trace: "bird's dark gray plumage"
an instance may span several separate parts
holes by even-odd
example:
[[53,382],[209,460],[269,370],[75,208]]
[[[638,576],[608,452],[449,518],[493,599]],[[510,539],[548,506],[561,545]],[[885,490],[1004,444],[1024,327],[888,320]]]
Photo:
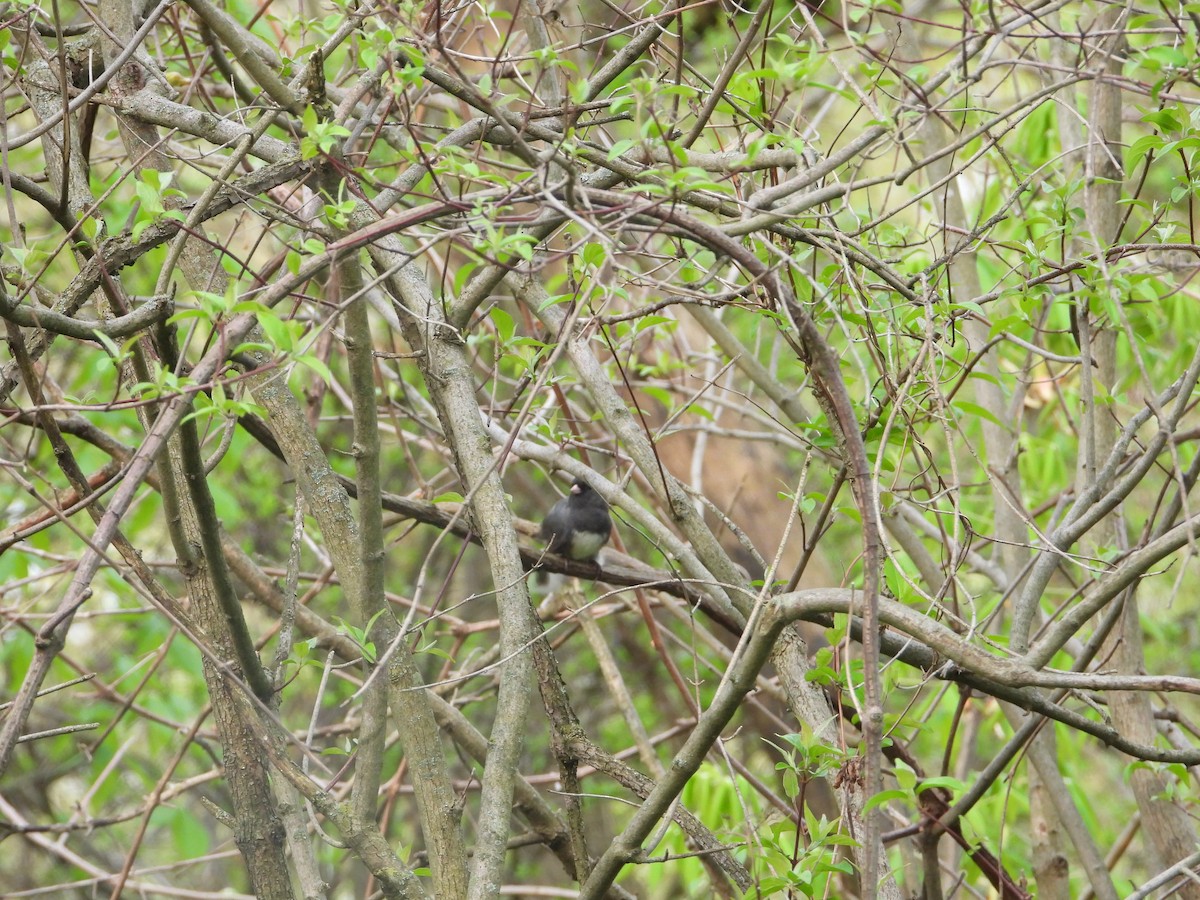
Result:
[[583,480],[576,479],[566,497],[556,503],[545,518],[540,531],[541,537],[549,542],[548,551],[565,555],[576,561],[593,561],[611,535],[612,523],[607,503]]

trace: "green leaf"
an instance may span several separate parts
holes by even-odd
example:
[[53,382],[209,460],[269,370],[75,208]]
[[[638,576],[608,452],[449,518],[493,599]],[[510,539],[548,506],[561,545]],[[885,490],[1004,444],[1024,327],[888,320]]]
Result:
[[322,360],[315,356],[308,354],[295,356],[295,361],[299,364],[303,365],[315,372],[319,376],[328,384],[332,384],[334,380],[332,372],[329,368]]
[[910,793],[897,789],[892,789],[880,792],[872,797],[864,804],[863,811],[864,815],[869,812],[874,808],[895,800],[910,800]]
[[580,257],[583,263],[588,266],[594,268],[598,268],[603,265],[607,257],[607,250],[603,244],[596,242],[587,242],[580,251]]
[[965,413],[985,419],[999,426],[1004,427],[1004,423],[988,409],[972,402],[956,398],[953,402],[953,406]]
[[630,150],[637,143],[631,139],[623,139],[614,143],[607,153],[607,159],[611,161],[616,159]]
[[281,352],[288,353],[293,350],[294,344],[291,330],[286,322],[281,319],[275,314],[260,316],[258,324],[270,344]]
[[502,345],[507,344],[511,339],[515,331],[515,322],[512,316],[499,307],[495,307],[490,311],[489,315],[496,329],[498,339]]
[[919,790],[923,790],[940,787],[948,790],[954,793],[960,793],[964,791],[966,786],[961,780],[948,776],[936,776],[930,778],[922,779],[920,783]]

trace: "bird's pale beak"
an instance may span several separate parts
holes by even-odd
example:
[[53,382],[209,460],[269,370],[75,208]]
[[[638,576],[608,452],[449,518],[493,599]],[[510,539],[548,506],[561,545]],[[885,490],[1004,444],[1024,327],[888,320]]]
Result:
[[577,494],[581,493],[582,489],[580,485],[576,484],[572,484],[570,491],[573,494]]

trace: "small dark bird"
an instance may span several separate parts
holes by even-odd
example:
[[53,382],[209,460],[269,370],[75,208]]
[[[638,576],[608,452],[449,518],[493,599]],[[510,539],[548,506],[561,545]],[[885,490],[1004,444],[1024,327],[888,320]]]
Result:
[[600,550],[609,539],[612,529],[612,523],[607,503],[584,480],[576,479],[570,489],[570,493],[554,505],[541,525],[540,536],[549,542],[548,551],[561,554],[577,561],[594,561]]

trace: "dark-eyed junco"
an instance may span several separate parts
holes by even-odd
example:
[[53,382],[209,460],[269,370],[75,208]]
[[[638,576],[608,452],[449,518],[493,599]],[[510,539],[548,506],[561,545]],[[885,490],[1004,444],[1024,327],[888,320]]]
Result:
[[565,555],[576,561],[594,561],[600,550],[609,539],[612,529],[612,522],[607,504],[587,483],[577,478],[570,489],[570,493],[554,505],[543,522],[540,532],[542,539],[549,541],[548,551]]

